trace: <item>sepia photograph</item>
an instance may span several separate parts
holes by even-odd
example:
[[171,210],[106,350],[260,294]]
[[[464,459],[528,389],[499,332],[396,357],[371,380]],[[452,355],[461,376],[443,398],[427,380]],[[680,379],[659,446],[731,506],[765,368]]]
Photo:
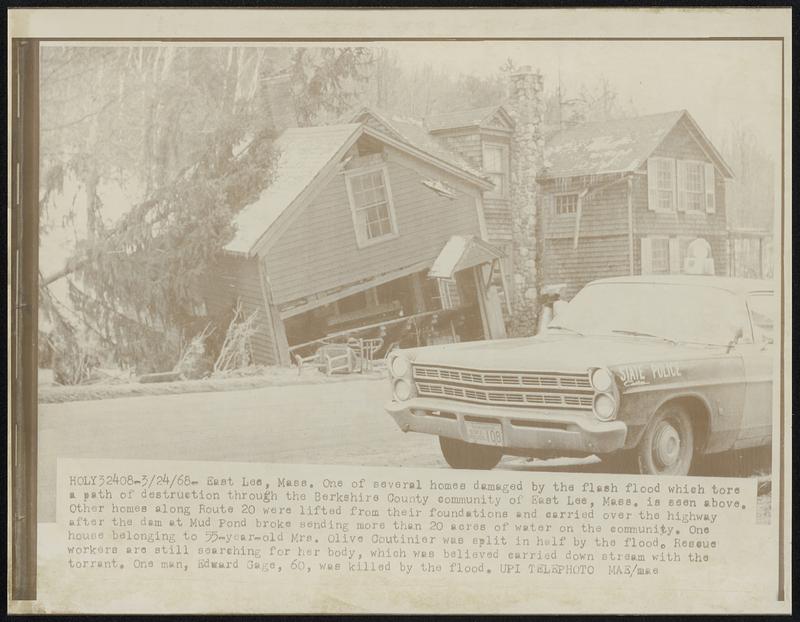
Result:
[[[284,573],[338,578],[340,560],[365,576],[428,572],[444,577],[514,573],[583,575],[587,582],[629,575],[628,589],[656,573],[667,586],[680,561],[714,572],[736,524],[775,531],[779,513],[774,469],[784,455],[779,433],[783,338],[784,58],[781,43],[766,39],[498,39],[471,40],[44,40],[38,44],[38,262],[36,519],[39,525],[41,581],[58,577],[55,530],[66,539],[70,586],[91,567],[139,580],[152,565],[167,579],[177,571]],[[474,551],[414,535],[420,511],[432,533],[465,516],[485,524],[467,527]],[[483,535],[507,504],[533,533]],[[185,517],[209,547],[185,552],[167,533]],[[292,528],[270,514],[284,498],[301,504]],[[317,600],[306,612],[365,611],[334,590],[344,605]],[[403,549],[425,543],[445,547],[429,559],[404,561]],[[211,549],[267,526],[261,545]],[[431,611],[427,603],[386,603],[376,611]],[[370,558],[351,534],[371,534]],[[576,553],[586,532],[599,552]],[[478,611],[469,602],[440,612]],[[148,612],[170,612],[165,599]]]
[[[774,324],[778,306],[773,281],[778,92],[727,78],[741,58],[717,68],[724,43],[571,44],[567,42],[508,46],[483,44],[308,47],[195,45],[48,45],[42,49],[40,392],[44,422],[43,477],[53,471],[55,455],[251,460],[427,467],[537,469],[746,476],[767,480],[770,467]],[[630,69],[614,61],[631,54],[656,58],[676,81],[645,63]],[[704,53],[715,60],[689,83],[681,68]],[[752,80],[764,80],[769,68],[760,66]]]

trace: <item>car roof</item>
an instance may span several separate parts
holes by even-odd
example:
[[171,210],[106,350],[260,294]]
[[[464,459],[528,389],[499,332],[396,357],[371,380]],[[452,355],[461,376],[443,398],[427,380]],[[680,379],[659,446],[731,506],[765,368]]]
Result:
[[694,285],[721,289],[740,294],[745,294],[753,292],[774,292],[775,284],[772,280],[698,275],[676,274],[674,275],[647,275],[605,278],[593,281],[588,284],[607,283],[616,283],[676,285]]

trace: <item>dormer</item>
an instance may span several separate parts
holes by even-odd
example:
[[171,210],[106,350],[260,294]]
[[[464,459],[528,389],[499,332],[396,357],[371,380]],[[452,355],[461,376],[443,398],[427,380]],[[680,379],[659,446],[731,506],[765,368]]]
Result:
[[490,107],[460,111],[431,116],[425,119],[425,124],[430,134],[438,138],[450,149],[458,153],[474,166],[478,167],[495,185],[494,189],[484,194],[488,200],[507,201],[510,196],[510,148],[514,125],[512,118],[501,104]]

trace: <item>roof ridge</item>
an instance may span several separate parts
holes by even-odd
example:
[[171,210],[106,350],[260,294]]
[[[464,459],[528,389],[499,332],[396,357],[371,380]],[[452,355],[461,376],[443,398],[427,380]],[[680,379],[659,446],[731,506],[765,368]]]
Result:
[[603,120],[588,121],[565,128],[559,131],[568,131],[574,129],[583,128],[588,126],[608,124],[611,123],[622,123],[662,116],[677,115],[682,115],[689,112],[685,109],[675,109],[675,110],[625,117]]

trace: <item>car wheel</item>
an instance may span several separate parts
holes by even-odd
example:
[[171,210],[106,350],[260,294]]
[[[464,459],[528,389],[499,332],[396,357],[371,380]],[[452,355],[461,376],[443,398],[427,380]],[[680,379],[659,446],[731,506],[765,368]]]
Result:
[[460,469],[490,470],[497,465],[503,456],[503,452],[501,448],[469,443],[456,439],[440,436],[439,440],[442,453],[448,465],[453,468]]
[[645,474],[682,476],[689,473],[694,453],[694,434],[691,419],[685,409],[677,404],[668,404],[657,412],[648,425],[638,447],[638,456],[639,472]]

